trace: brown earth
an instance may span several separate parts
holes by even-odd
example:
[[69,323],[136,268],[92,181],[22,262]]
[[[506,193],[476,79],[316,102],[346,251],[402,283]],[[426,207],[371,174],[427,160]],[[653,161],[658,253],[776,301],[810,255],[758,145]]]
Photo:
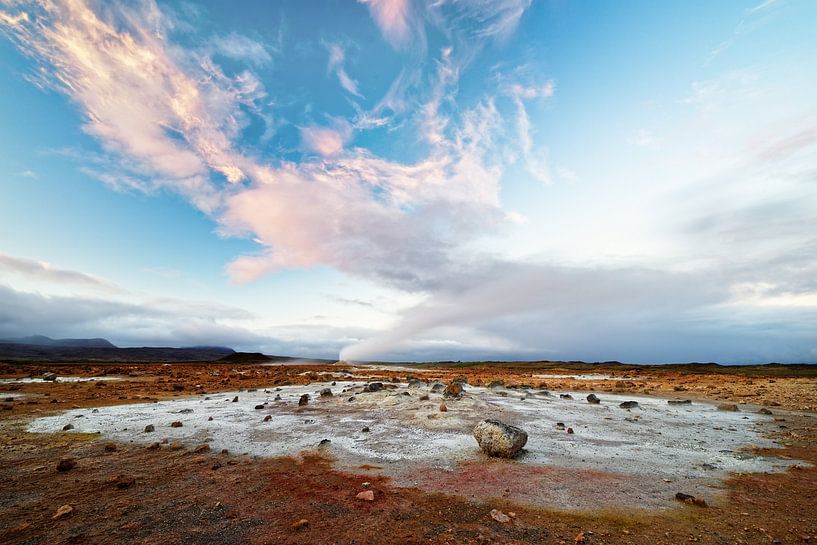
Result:
[[[33,434],[24,431],[29,419],[71,408],[142,402],[200,393],[321,381],[321,372],[336,372],[344,366],[272,367],[206,364],[142,365],[0,365],[0,377],[23,377],[52,371],[62,376],[121,376],[125,381],[0,384],[0,544],[114,543],[167,544],[380,543],[514,543],[753,544],[817,542],[817,369],[756,368],[751,369],[643,368],[541,364],[420,366],[418,371],[359,369],[356,374],[405,379],[408,374],[448,382],[462,375],[473,385],[502,379],[506,385],[619,392],[764,405],[776,413],[788,408],[804,414],[780,413],[776,438],[786,448],[765,453],[809,461],[784,473],[735,476],[727,482],[725,499],[705,508],[679,503],[673,511],[611,510],[577,514],[532,508],[503,499],[502,480],[476,464],[466,467],[465,480],[496,479],[498,500],[486,501],[395,486],[363,466],[357,474],[338,472],[330,461],[310,452],[298,458],[268,459],[160,445],[154,448],[108,442],[94,435],[73,433]],[[632,492],[633,483],[617,483],[602,473],[562,470],[561,479],[580,479],[605,497],[603,503]],[[627,378],[618,382],[532,377],[544,373],[567,374],[594,371]],[[68,456],[76,461],[75,468],[58,473],[57,464]],[[514,515],[505,524],[490,517],[491,509]],[[363,490],[374,490],[374,502],[355,498]],[[53,519],[63,505],[71,506],[71,512]],[[467,482],[457,484],[457,490],[467,490]],[[7,393],[26,395],[9,399]]]

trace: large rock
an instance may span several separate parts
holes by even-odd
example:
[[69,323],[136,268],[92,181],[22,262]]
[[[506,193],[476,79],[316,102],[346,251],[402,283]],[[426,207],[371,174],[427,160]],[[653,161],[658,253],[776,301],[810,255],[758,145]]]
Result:
[[593,404],[599,404],[600,400],[595,394],[591,393],[586,398],[588,403]]
[[363,390],[365,392],[377,392],[383,389],[383,384],[380,382],[373,382],[366,384]]
[[528,436],[526,432],[517,427],[509,425],[497,420],[489,419],[481,422],[476,425],[473,430],[473,435],[483,452],[493,457],[512,458],[523,448],[527,441]]

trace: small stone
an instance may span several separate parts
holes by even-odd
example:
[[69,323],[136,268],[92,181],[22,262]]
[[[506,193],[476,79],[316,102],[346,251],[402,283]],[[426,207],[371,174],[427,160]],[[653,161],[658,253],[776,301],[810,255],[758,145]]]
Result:
[[72,513],[73,509],[70,505],[67,504],[60,506],[52,517],[54,520],[62,518]]
[[759,410],[758,413],[759,414],[765,415],[772,416],[773,414],[770,410],[764,407]]
[[668,400],[668,404],[673,405],[683,405],[692,404],[692,401],[688,399],[684,399],[686,400]]
[[694,505],[700,507],[709,507],[704,499],[680,492],[675,494],[675,499],[689,505]]
[[255,406],[255,410],[261,410],[265,408],[266,407],[262,404],[260,404]]
[[379,391],[383,389],[383,384],[380,382],[373,382],[365,385],[363,391],[366,392],[375,392]]
[[65,472],[70,470],[77,466],[75,459],[71,458],[62,458],[58,463],[56,469],[60,472]]
[[68,431],[74,429],[74,426],[70,423],[63,426],[62,430],[64,431]]
[[575,536],[574,543],[578,545],[586,543],[586,539],[585,535],[583,531],[581,531]]
[[320,391],[320,397],[331,397],[334,395],[333,394],[330,388],[325,388]]
[[431,392],[436,393],[442,392],[446,388],[445,384],[439,382],[435,382],[431,387]]
[[309,394],[303,394],[300,398],[298,404],[299,406],[303,406],[308,404],[310,398]]
[[306,519],[300,519],[291,526],[292,530],[297,531],[303,530],[309,526],[309,521]]
[[132,486],[136,483],[136,479],[132,476],[126,475],[119,475],[114,481],[115,486],[119,489],[126,489]]
[[446,386],[443,392],[443,396],[447,398],[453,398],[457,399],[462,397],[464,390],[461,383],[457,382],[453,382]]
[[184,447],[181,443],[177,442],[175,442],[170,445],[170,449],[173,450],[182,450]]
[[366,433],[370,432],[370,428],[368,426],[364,426],[361,431],[365,433]]
[[560,430],[564,430],[565,428],[565,424],[562,422],[557,422],[556,424],[556,428]]
[[442,412],[447,412],[447,406],[443,404],[442,403],[439,407],[439,411]]
[[319,444],[322,446],[331,443],[331,440],[329,439],[322,439]]
[[116,445],[112,443],[109,443],[104,446],[104,450],[107,452],[114,452],[117,450],[117,446]]
[[502,523],[506,523],[510,522],[511,518],[500,510],[496,509],[492,509],[490,512],[490,517],[496,521]]
[[268,422],[271,421],[271,415],[266,415],[263,420],[264,422]]
[[420,402],[421,401],[427,401],[430,399],[429,395],[425,394],[419,397]]
[[235,403],[239,401],[239,397],[237,396],[235,396],[232,400],[233,403]]
[[600,400],[595,394],[591,393],[586,398],[588,403],[593,404],[599,404]]
[[144,431],[146,433],[150,433],[155,431],[155,426],[152,424],[150,424],[145,426]]
[[374,491],[370,490],[360,492],[356,495],[356,499],[366,501],[374,501]]
[[572,427],[568,427],[566,431],[567,431],[568,434],[573,434],[574,432],[573,428]]
[[180,421],[173,421],[170,426],[173,428],[178,428],[183,427],[183,423]]
[[736,404],[721,404],[717,406],[717,410],[735,412],[739,410]]
[[211,416],[209,416],[208,419],[208,421],[213,421],[213,417]]
[[571,400],[574,398],[569,394],[560,394],[560,398],[563,399]]
[[274,397],[274,401],[281,401],[282,399],[280,395],[281,394],[276,394],[275,399]]
[[619,407],[625,409],[630,409],[639,407],[639,406],[638,402],[634,401],[626,401],[619,404]]

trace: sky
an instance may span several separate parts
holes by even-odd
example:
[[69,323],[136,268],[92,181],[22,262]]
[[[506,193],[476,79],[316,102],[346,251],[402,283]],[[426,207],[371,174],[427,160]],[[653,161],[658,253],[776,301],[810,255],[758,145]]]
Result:
[[817,362],[817,34],[817,3],[810,0],[651,1],[489,0],[376,0],[203,2],[63,0],[0,0],[0,338],[39,334],[55,337],[104,337],[121,346],[223,345],[264,353],[361,360],[549,359],[646,363],[712,361],[724,363]]

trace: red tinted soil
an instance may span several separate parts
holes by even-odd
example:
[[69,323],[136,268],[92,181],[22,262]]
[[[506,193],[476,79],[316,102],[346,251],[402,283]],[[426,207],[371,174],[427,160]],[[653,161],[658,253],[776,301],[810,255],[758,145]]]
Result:
[[[0,367],[0,376],[21,376],[53,370],[62,375],[118,375],[127,380],[106,383],[0,384],[0,521],[0,544],[117,543],[164,544],[383,543],[662,543],[753,544],[817,542],[817,469],[814,465],[792,469],[782,474],[736,476],[727,482],[725,499],[705,509],[679,503],[676,509],[663,512],[614,509],[616,495],[637,493],[638,483],[599,472],[567,472],[558,468],[530,471],[529,486],[536,486],[538,471],[550,472],[547,479],[581,479],[602,498],[599,511],[578,514],[525,507],[524,490],[504,491],[502,484],[509,470],[514,483],[524,479],[525,466],[468,464],[458,480],[449,475],[418,474],[418,481],[434,482],[438,493],[396,487],[362,466],[357,475],[335,471],[330,461],[308,452],[298,459],[256,459],[236,453],[195,452],[166,445],[156,448],[110,443],[95,436],[79,434],[31,434],[24,431],[29,419],[69,408],[140,402],[201,392],[224,391],[321,380],[320,373],[337,368],[237,367],[202,365],[42,366]],[[811,377],[773,377],[713,374],[686,374],[680,371],[653,372],[644,380],[617,383],[533,378],[535,370],[483,366],[464,369],[435,369],[422,377],[448,380],[464,374],[472,384],[494,380],[552,388],[612,389],[815,410],[817,406],[817,381]],[[811,413],[781,416],[778,440],[786,446],[781,455],[817,463],[817,418]],[[487,502],[471,501],[470,489],[495,485],[498,499]],[[507,523],[496,522],[489,516],[492,508],[516,515]],[[57,462],[66,456],[76,459],[76,468],[58,473]],[[355,499],[358,491],[374,490],[374,502]],[[71,505],[72,512],[58,519],[51,518],[62,505]],[[375,372],[381,376],[405,378],[406,372]],[[6,402],[4,392],[27,395]],[[292,526],[304,519],[309,522],[298,530]]]

